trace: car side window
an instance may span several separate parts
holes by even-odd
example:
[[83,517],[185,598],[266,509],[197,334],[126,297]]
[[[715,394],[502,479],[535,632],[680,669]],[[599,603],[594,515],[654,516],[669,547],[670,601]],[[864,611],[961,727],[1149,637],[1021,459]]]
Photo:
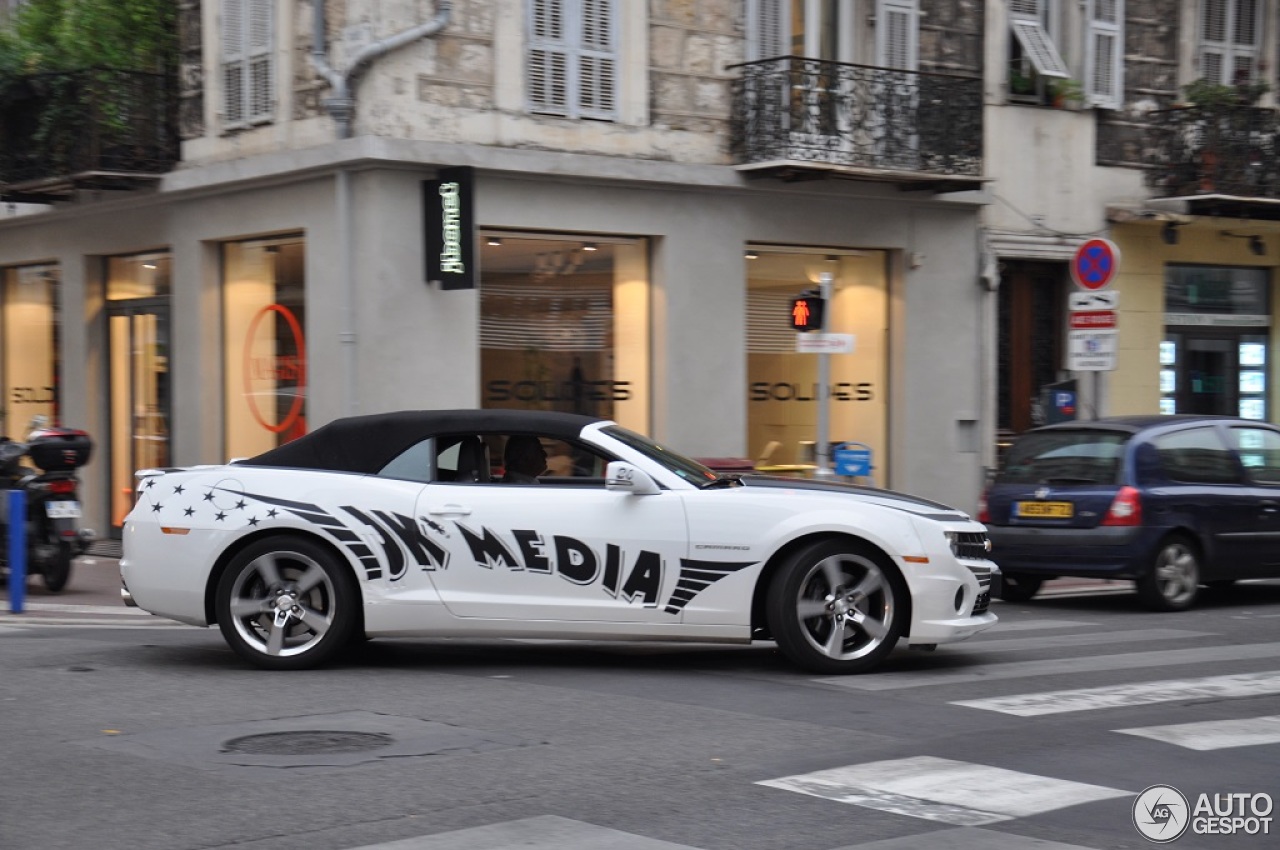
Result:
[[[537,483],[566,486],[604,486],[605,469],[611,458],[581,444],[540,434],[537,439],[542,451],[542,456],[539,464],[542,468],[537,472],[525,472],[530,476],[536,477]],[[518,475],[510,475],[507,466],[507,449],[513,438],[528,441],[525,435],[489,434],[484,437],[493,466],[492,481],[499,483],[527,480]],[[528,452],[521,452],[521,458],[516,460],[517,465],[525,462],[523,458]]]
[[380,470],[377,476],[413,481],[430,482],[432,473],[432,456],[434,451],[433,440],[428,438],[407,448]]
[[1189,483],[1214,484],[1243,484],[1242,473],[1234,455],[1222,441],[1216,430],[1210,427],[1201,427],[1155,436],[1152,441],[1157,451],[1161,467],[1166,477],[1174,481]]
[[1230,441],[1237,452],[1248,476],[1255,483],[1271,486],[1280,486],[1280,433],[1267,429],[1241,426],[1229,428]]

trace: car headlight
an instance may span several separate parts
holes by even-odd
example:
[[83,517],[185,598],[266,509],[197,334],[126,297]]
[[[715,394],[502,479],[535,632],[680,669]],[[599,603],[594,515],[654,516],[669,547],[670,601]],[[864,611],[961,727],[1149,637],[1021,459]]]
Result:
[[958,532],[952,531],[944,531],[944,535],[947,540],[953,556],[959,557],[960,553],[959,545],[960,543],[960,537]]
[[985,533],[977,532],[964,532],[944,530],[943,534],[946,538],[952,554],[958,558],[974,560],[985,560],[989,558],[992,547],[990,539]]

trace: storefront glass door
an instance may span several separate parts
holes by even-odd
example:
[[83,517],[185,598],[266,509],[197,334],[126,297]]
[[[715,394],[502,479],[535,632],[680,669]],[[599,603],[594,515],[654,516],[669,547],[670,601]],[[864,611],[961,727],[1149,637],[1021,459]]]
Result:
[[166,299],[139,299],[110,303],[109,312],[110,382],[111,513],[113,529],[119,529],[134,500],[134,473],[137,469],[168,466],[170,462],[169,308]]

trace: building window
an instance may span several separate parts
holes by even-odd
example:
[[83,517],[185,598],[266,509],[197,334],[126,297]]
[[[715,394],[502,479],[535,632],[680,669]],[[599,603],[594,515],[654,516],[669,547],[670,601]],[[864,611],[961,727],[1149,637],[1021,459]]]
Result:
[[1250,84],[1256,80],[1260,30],[1258,0],[1202,0],[1200,27],[1200,76],[1211,84],[1232,85]]
[[275,4],[272,0],[222,0],[222,45],[221,66],[223,90],[223,126],[227,129],[236,129],[272,121],[275,102],[273,70],[274,25]]
[[526,80],[529,112],[574,118],[585,118],[612,121],[617,119],[617,90],[618,52],[616,27],[617,17],[614,0],[529,0],[527,20]]
[[826,332],[851,337],[854,355],[831,357],[828,411],[830,441],[834,444],[854,442],[871,448],[872,468],[865,480],[882,485],[886,483],[887,434],[888,258],[884,251],[832,252],[772,246],[750,246],[746,253],[747,298],[748,450],[757,468],[771,474],[811,474],[815,464],[815,442],[818,417],[818,354],[797,351],[806,334],[792,330],[792,298],[819,285],[823,272],[832,273],[832,297],[825,309]]
[[644,433],[649,431],[649,297],[647,240],[488,232],[481,236],[480,338],[482,407],[545,410],[587,414],[612,419],[629,428]]
[[918,69],[918,15],[917,0],[877,0],[875,37],[876,41],[876,66],[911,71]]
[[1123,104],[1123,90],[1124,0],[1091,0],[1086,47],[1087,54],[1086,58],[1085,93],[1091,106],[1118,110]]
[[1071,76],[1053,40],[1055,29],[1055,5],[1052,0],[1009,0],[1009,25],[1011,29],[1009,72],[1009,95],[1042,101],[1048,98],[1048,79],[1065,79]]
[[304,274],[305,242],[299,235],[224,244],[223,249],[224,355],[226,456],[249,458],[307,433],[307,358],[304,330],[306,323],[305,279]]
[[59,347],[60,327],[59,304],[59,268],[51,263],[5,269],[0,277],[3,281],[3,369],[4,381],[1,432],[16,440],[22,440],[38,416],[52,423],[60,423],[59,377],[60,373]]

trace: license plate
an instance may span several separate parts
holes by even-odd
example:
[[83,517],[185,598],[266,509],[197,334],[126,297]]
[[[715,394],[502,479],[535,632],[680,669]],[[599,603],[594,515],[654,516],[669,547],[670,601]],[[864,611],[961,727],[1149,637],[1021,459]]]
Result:
[[1035,502],[1016,502],[1015,507],[1015,512],[1018,517],[1051,518],[1071,518],[1073,514],[1073,502],[1059,502],[1037,501]]
[[52,519],[75,518],[82,516],[79,501],[50,501],[45,503],[46,516]]

